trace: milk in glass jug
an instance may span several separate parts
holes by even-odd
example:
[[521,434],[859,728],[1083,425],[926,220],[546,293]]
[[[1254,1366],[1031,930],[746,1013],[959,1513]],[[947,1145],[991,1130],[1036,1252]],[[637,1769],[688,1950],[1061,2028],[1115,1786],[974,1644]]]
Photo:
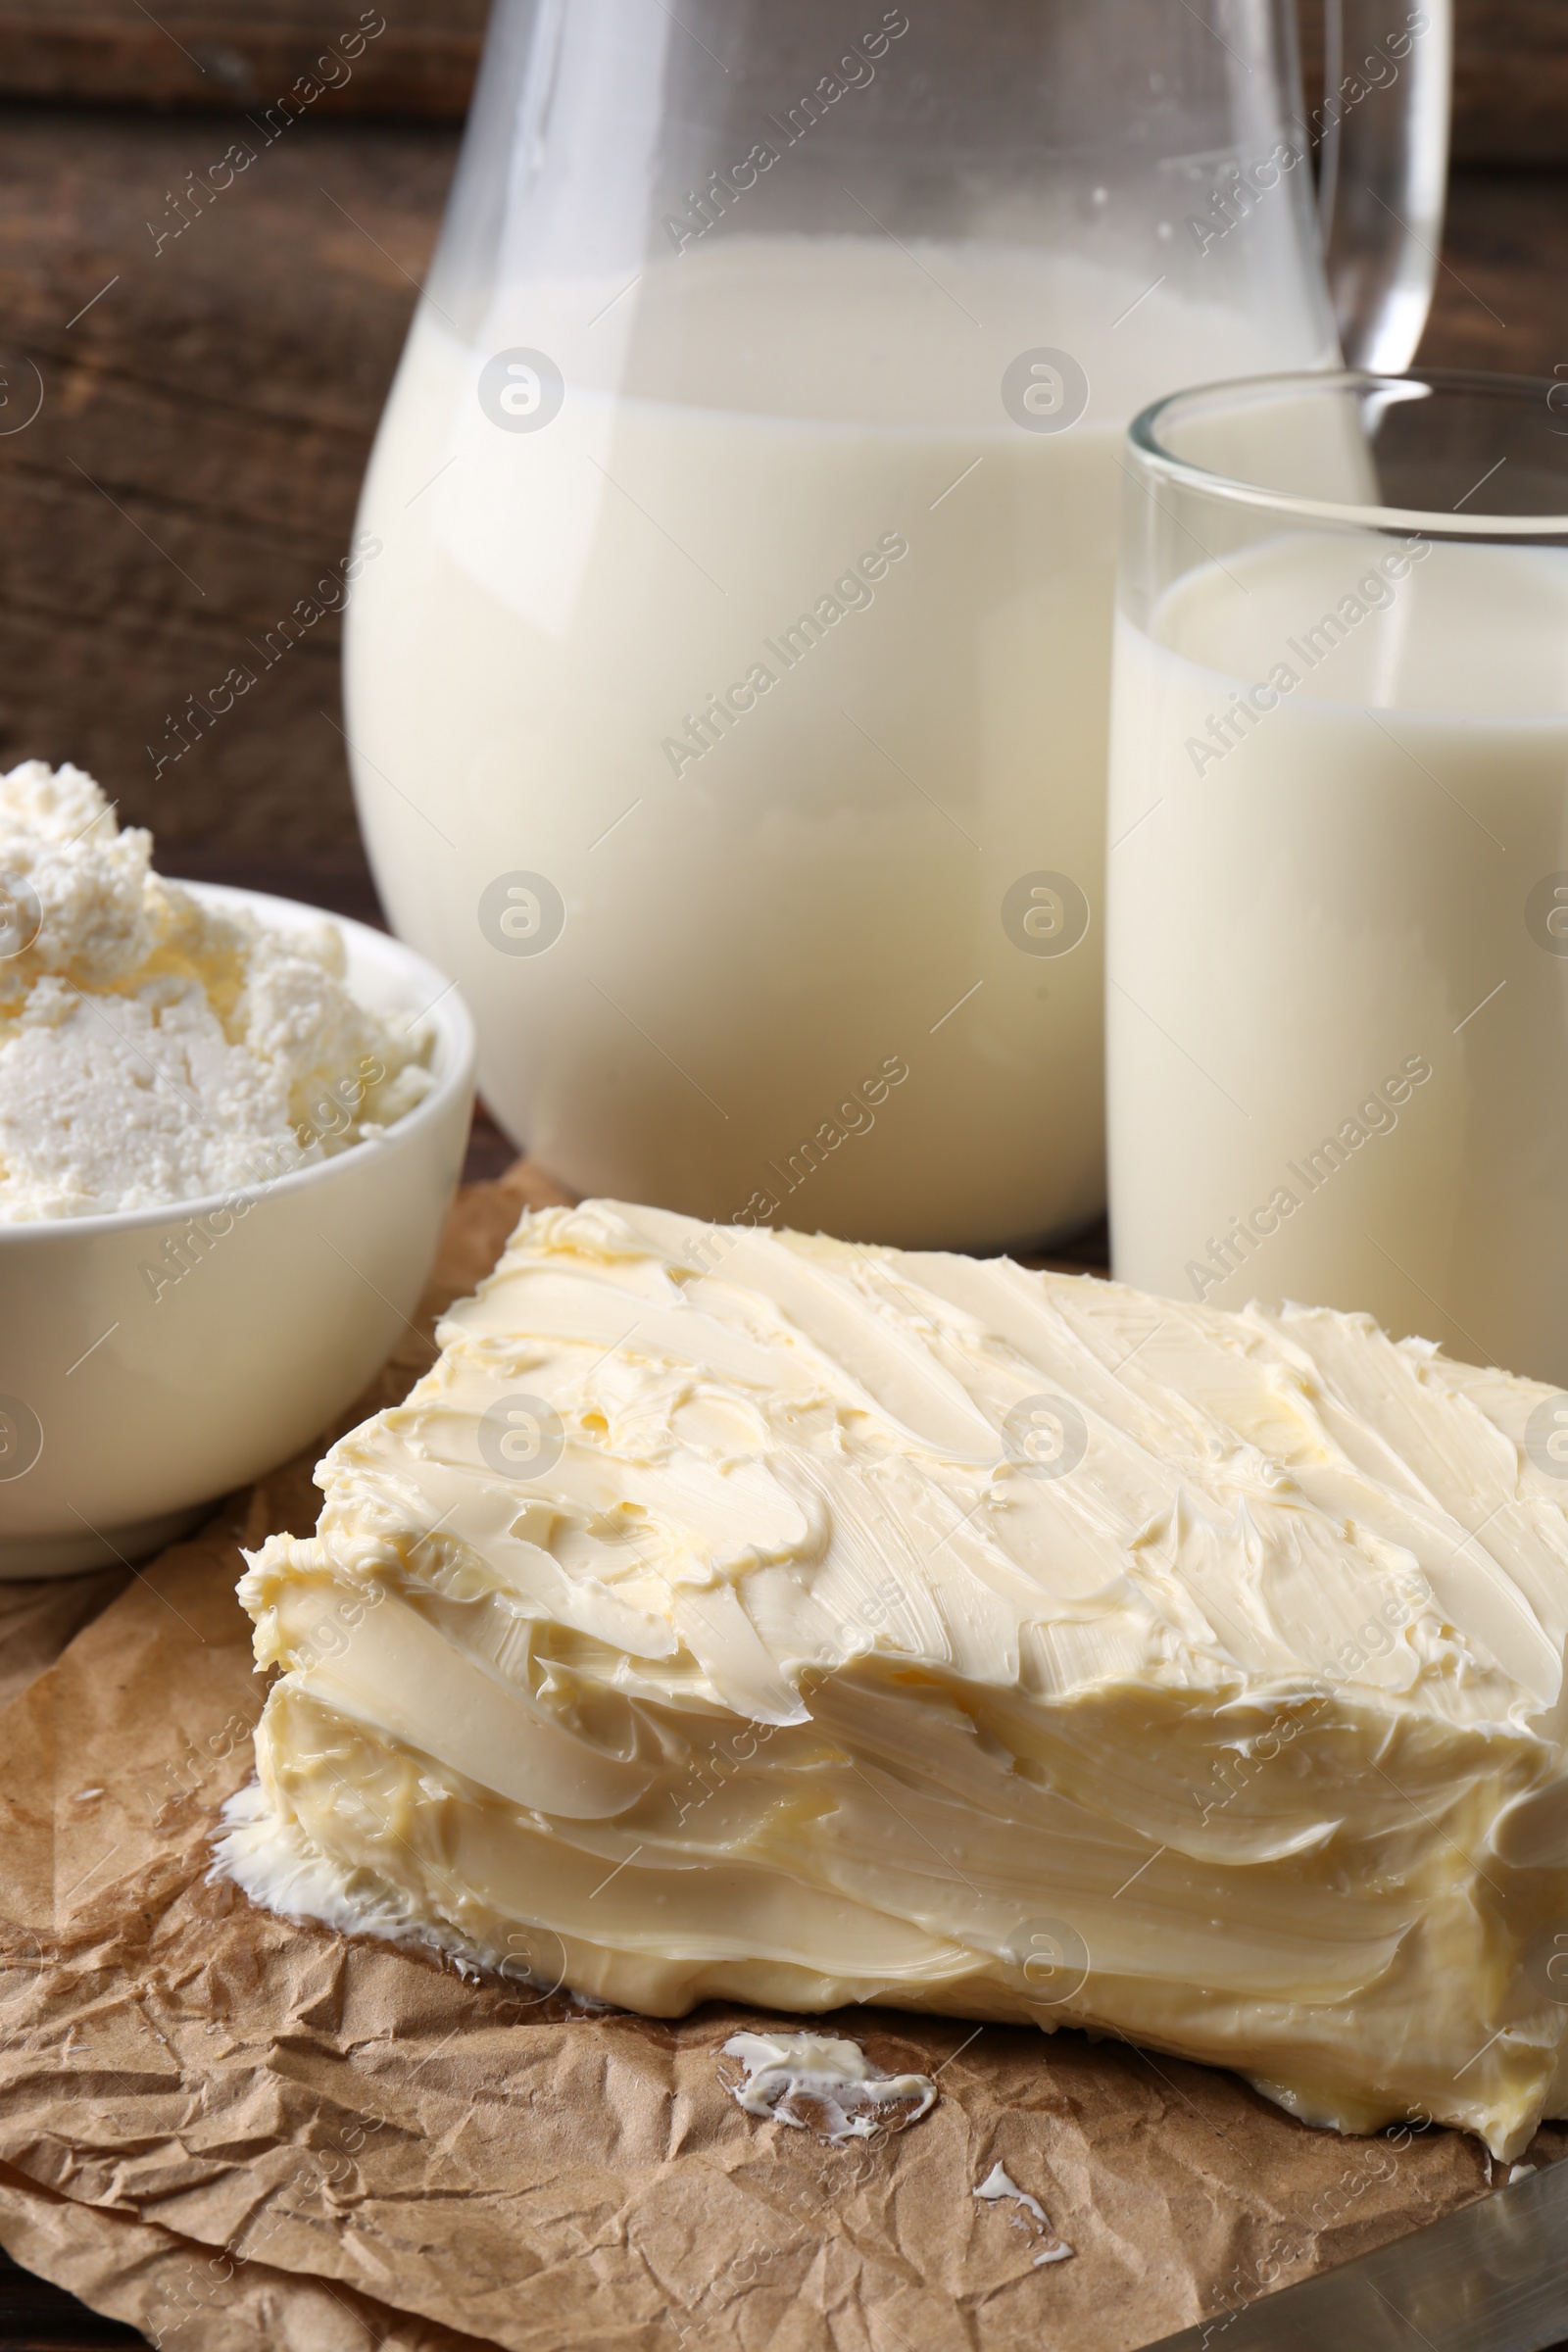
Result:
[[363,499],[366,562],[347,625],[347,697],[357,801],[377,881],[397,931],[460,981],[478,1020],[482,1091],[505,1127],[568,1186],[699,1213],[916,1247],[988,1247],[1053,1237],[1092,1218],[1103,1200],[1102,902],[1111,572],[1126,419],[1160,392],[1228,374],[1409,358],[1425,315],[1441,215],[1448,86],[1447,0],[1350,0],[1330,22],[1331,101],[1306,107],[1290,0],[986,0],[961,8],[859,0],[499,0],[441,242],[380,430]]

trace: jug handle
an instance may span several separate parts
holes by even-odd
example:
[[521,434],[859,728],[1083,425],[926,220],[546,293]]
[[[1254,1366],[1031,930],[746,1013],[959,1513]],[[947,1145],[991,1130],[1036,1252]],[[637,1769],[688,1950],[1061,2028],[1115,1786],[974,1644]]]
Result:
[[1346,365],[1397,373],[1409,366],[1424,328],[1435,283],[1444,218],[1452,78],[1452,0],[1422,0],[1418,7],[1393,0],[1325,0],[1325,97],[1310,125],[1320,138],[1319,216],[1326,270]]

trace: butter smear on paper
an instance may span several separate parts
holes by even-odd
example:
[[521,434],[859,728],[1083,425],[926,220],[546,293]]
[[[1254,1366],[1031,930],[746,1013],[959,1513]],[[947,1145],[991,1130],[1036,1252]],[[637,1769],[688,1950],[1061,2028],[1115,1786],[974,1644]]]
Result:
[[[1017,2185],[999,2160],[985,2180],[974,2187],[972,2195],[991,2204],[1004,2199],[1013,2202],[1025,2213],[1032,2215],[1044,2232],[1053,2230],[1047,2214],[1038,2199]],[[1034,2256],[1032,2268],[1046,2267],[1071,2258],[1076,2250],[1064,2240],[1057,2239]]]
[[939,2100],[933,2081],[920,2074],[885,2076],[873,2070],[859,2044],[846,2037],[813,2034],[770,2035],[742,2032],[725,2040],[724,2053],[741,2059],[745,2079],[730,2088],[739,2105],[751,2116],[814,2130],[830,2142],[868,2137],[883,2124],[906,2125],[920,2120]]

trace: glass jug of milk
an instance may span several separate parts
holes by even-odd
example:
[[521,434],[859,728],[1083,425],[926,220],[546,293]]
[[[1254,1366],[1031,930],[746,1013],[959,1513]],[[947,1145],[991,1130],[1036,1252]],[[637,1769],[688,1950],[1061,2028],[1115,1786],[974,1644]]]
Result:
[[[704,1214],[911,1246],[983,1247],[1049,1238],[1093,1218],[1103,1200],[1102,903],[1112,560],[1125,421],[1162,390],[1245,371],[1408,360],[1424,318],[1441,213],[1448,84],[1447,0],[1346,0],[1325,105],[1303,105],[1290,0],[982,0],[963,10],[829,0],[766,9],[707,0],[499,0],[446,223],[368,472],[345,666],[355,792],[377,881],[397,931],[459,979],[478,1019],[481,1087],[502,1124],[566,1185]],[[1333,220],[1324,251],[1311,159]]]

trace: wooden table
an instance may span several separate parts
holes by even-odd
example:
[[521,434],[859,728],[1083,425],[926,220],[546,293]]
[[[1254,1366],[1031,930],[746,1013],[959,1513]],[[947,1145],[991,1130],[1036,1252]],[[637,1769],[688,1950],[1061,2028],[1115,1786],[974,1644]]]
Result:
[[[221,677],[249,635],[262,636],[346,545],[362,468],[439,220],[477,51],[483,0],[382,0],[388,25],[349,82],[265,154],[251,180],[158,249],[171,192],[227,147],[239,109],[267,104],[357,12],[317,0],[183,0],[153,15],[128,0],[0,0],[0,387],[9,401],[35,362],[48,389],[37,423],[0,444],[0,757],[75,758],[102,778],[128,818],[154,825],[166,870],[272,890],[376,920],[374,893],[353,819],[338,713],[336,623],[324,621],[247,701],[245,721],[218,727],[159,768],[175,714]],[[1549,375],[1568,361],[1568,9],[1563,0],[1460,0],[1454,175],[1436,301],[1421,359]],[[140,2339],[0,2258],[0,2352],[138,2343]],[[481,1115],[468,1173],[497,1174],[512,1147]],[[1103,1227],[1078,1244],[1076,1263],[1103,1265]]]

